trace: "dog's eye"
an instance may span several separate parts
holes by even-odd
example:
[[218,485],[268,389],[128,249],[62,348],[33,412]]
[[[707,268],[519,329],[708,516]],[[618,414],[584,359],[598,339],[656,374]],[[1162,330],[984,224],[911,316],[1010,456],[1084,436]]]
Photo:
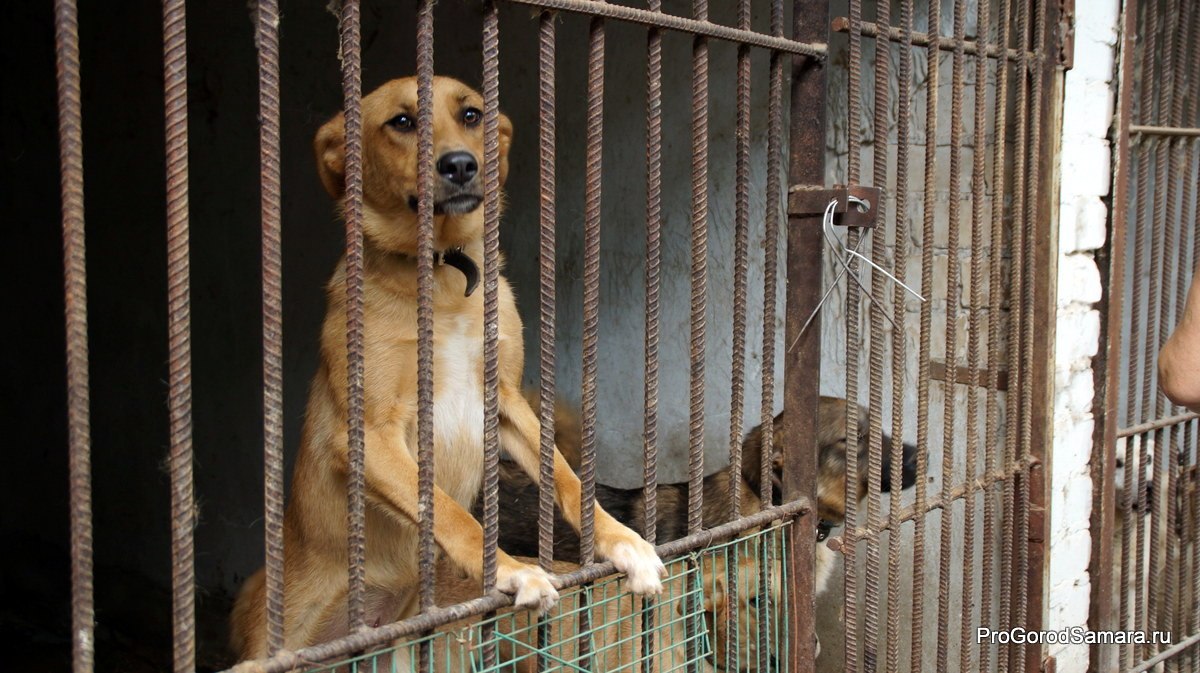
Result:
[[467,126],[475,126],[482,120],[482,114],[477,108],[466,108],[462,114],[462,121]]
[[414,118],[407,114],[401,114],[394,117],[387,122],[387,125],[401,132],[409,132],[415,130],[415,122]]

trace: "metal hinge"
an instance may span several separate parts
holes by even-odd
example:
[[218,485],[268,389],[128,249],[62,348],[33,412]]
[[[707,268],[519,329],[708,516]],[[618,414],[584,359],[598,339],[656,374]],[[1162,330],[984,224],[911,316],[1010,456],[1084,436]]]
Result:
[[1063,69],[1068,70],[1073,68],[1073,63],[1075,36],[1075,0],[1059,0],[1059,18],[1057,48],[1057,62]]
[[821,215],[825,213],[831,201],[836,200],[834,224],[862,228],[873,228],[876,223],[876,214],[880,200],[880,189],[876,187],[869,187],[857,185],[836,185],[831,188],[812,185],[794,185],[789,189],[788,202],[788,214],[798,216],[812,216]]

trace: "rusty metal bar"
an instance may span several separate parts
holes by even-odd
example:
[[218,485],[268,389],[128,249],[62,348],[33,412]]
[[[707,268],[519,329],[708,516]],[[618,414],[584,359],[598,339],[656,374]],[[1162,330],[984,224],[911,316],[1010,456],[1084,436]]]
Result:
[[[514,597],[498,592],[444,608],[435,608],[416,616],[397,622],[377,627],[366,627],[343,638],[293,651],[282,651],[269,660],[244,662],[237,667],[237,673],[285,673],[389,643],[395,640],[431,630],[452,622],[511,606]],[[667,558],[722,542],[750,530],[813,513],[815,509],[807,498],[799,498],[723,524],[656,546],[656,552],[662,558]],[[616,572],[612,562],[606,561],[582,567],[575,571],[556,576],[560,589],[566,589],[599,579]]]
[[[882,471],[883,337],[885,279],[882,274],[873,272],[871,276],[870,300],[868,311],[869,320],[868,381],[868,437],[867,484],[879,484]],[[879,197],[872,207],[876,208],[880,223],[887,221],[889,122],[888,98],[891,42],[875,41],[872,65],[875,77],[873,108],[872,184],[880,190]],[[881,572],[880,542],[873,536],[866,539],[863,666],[865,671],[875,671],[878,665],[879,603]],[[881,527],[882,495],[877,487],[871,486],[868,490],[865,516],[868,526]],[[878,231],[871,242],[871,260],[882,267],[887,263],[883,231]],[[890,2],[876,3],[876,22],[890,26]],[[850,407],[857,423],[857,409]],[[905,263],[896,257],[896,266]]]
[[[900,508],[897,517],[898,523],[902,524],[911,521],[919,521],[931,512],[948,509],[955,502],[970,497],[996,484],[1010,483],[1016,476],[1026,471],[1032,466],[1040,463],[1040,460],[1033,457],[1027,457],[1020,461],[1009,465],[1005,468],[978,475],[974,482],[958,484],[950,489],[948,498],[940,494],[932,499],[927,501],[919,508],[914,504]],[[855,528],[854,533],[861,538],[876,536],[890,529],[890,525],[877,527],[871,526]]]
[[[662,37],[660,29],[653,27],[648,31],[647,54],[646,117],[647,121],[646,188],[645,345],[644,422],[644,484],[643,497],[645,505],[645,538],[652,543],[656,538],[657,502],[658,406],[659,354],[661,271],[662,246],[661,241],[662,213]],[[651,0],[651,11],[661,11],[661,0]]]
[[[538,557],[540,567],[549,571],[553,560],[555,508],[553,487],[554,477],[556,378],[555,354],[556,296],[555,280],[556,258],[555,211],[556,187],[555,172],[556,168],[555,17],[552,12],[542,12],[539,17],[539,227],[539,360],[540,382],[539,416],[540,426],[539,469]],[[548,646],[549,630],[545,625],[539,625],[537,637],[539,650]],[[537,671],[545,671],[548,661],[539,653]]]
[[[499,539],[498,506],[499,470],[499,373],[498,369],[499,311],[499,221],[501,212],[499,77],[499,18],[496,3],[491,0],[485,3],[481,41],[483,80],[482,86],[484,147],[482,173],[484,192],[484,216],[483,295],[484,313],[483,336],[484,379],[483,384],[484,415],[483,543],[483,592],[488,593],[496,589],[497,558]],[[481,628],[481,659],[484,667],[493,668],[497,663],[494,621],[486,621]],[[539,501],[548,489],[547,482],[539,482]],[[431,580],[435,574],[431,561],[429,571]],[[546,406],[552,415],[554,407],[552,403]],[[432,507],[429,526],[432,539]],[[433,49],[432,30],[429,48]]]
[[[820,214],[789,215],[787,229],[785,343],[795,345],[787,350],[784,375],[784,498],[815,497],[816,490],[819,382],[821,367],[821,318],[818,313],[807,330],[801,331],[804,323],[817,307],[822,281],[823,250]],[[783,198],[782,137],[783,53],[772,53],[770,73],[764,303],[763,401],[762,414],[763,440],[762,483],[764,502],[769,502],[771,490],[768,455],[773,424],[777,216]],[[813,150],[825,146],[826,134],[828,61],[811,58],[795,58],[790,64],[792,69],[788,177],[790,184],[820,185],[825,183],[825,152]],[[790,593],[788,641],[793,651],[787,660],[790,672],[811,673],[815,670],[814,571],[815,549],[810,536],[817,526],[817,513],[809,511],[798,516],[789,539],[792,568],[788,576]],[[827,41],[829,5],[823,0],[794,0],[792,35],[798,40]],[[783,34],[783,0],[773,0],[771,16],[772,33]]]
[[[435,453],[433,439],[433,304],[434,198],[435,166],[433,129],[434,25],[434,0],[421,0],[417,9],[418,149],[418,312],[418,411],[417,415],[418,437],[417,455],[418,469],[418,558],[420,589],[419,597],[422,613],[436,607],[434,528]],[[429,669],[430,654],[427,642],[419,647],[420,666],[424,671]]]
[[339,24],[345,128],[345,193],[342,205],[346,240],[347,349],[348,451],[347,499],[348,532],[348,618],[352,632],[362,627],[365,619],[365,480],[363,326],[363,206],[360,22],[359,0],[345,0],[342,5]]
[[[646,228],[644,378],[643,467],[644,537],[653,544],[657,534],[657,487],[658,421],[657,414],[659,385],[658,364],[661,309],[660,298],[661,287],[662,167],[662,31],[656,27],[649,27],[647,39],[646,102]],[[655,614],[653,599],[646,597],[643,601],[642,623],[643,627],[642,652],[655,652]],[[650,658],[643,658],[642,673],[653,673],[654,663]],[[661,13],[661,0],[650,0],[650,10]]]
[[693,37],[704,37],[748,45],[790,54],[823,57],[827,54],[827,44],[823,42],[809,43],[786,39],[780,35],[767,36],[757,32],[741,30],[702,20],[690,19],[653,10],[646,10],[590,0],[507,0],[511,3],[582,14],[594,18],[612,19],[662,29],[681,32]]
[[[1021,534],[1018,559],[1022,573],[1017,577],[1018,615],[1028,630],[1037,631],[1042,629],[1046,617],[1045,590],[1048,581],[1047,542],[1049,537],[1048,488],[1044,458],[1053,440],[1052,419],[1054,378],[1053,343],[1056,308],[1053,267],[1055,250],[1053,240],[1056,233],[1051,226],[1058,198],[1058,137],[1050,132],[1061,124],[1062,72],[1048,55],[1056,53],[1058,32],[1063,27],[1059,20],[1059,5],[1054,2],[1038,2],[1034,29],[1034,47],[1040,56],[1033,71],[1029,185],[1030,196],[1026,204],[1031,236],[1027,243],[1026,262],[1031,269],[1044,271],[1034,274],[1025,288],[1027,320],[1023,327],[1023,366],[1029,377],[1022,383],[1023,419],[1020,455],[1037,458],[1026,477],[1018,482],[1024,504],[1018,523]],[[1043,671],[1045,646],[1026,647],[1024,664],[1016,670]],[[1043,128],[1047,130],[1043,149]]]
[[1182,414],[1166,417],[1132,426],[1119,429],[1116,433],[1116,438],[1121,439],[1146,434],[1151,432],[1168,428],[1200,418],[1200,414],[1188,412]]
[[[860,26],[863,37],[878,38],[882,35],[885,41],[898,42],[910,40],[912,45],[926,47],[930,46],[932,40],[937,43],[940,50],[953,52],[955,45],[951,42],[942,42],[940,38],[923,32],[913,32],[907,36],[903,28],[890,26],[881,29],[882,21],[864,22]],[[964,50],[967,55],[976,56],[980,53],[981,44],[986,58],[1006,60],[1012,62],[1020,61],[1023,53],[1017,49],[1003,49],[1001,45],[988,45],[985,37],[964,41]],[[832,31],[844,33],[849,31],[849,21],[844,17],[837,17],[832,24]],[[1025,52],[1026,57],[1033,59],[1038,57],[1032,52]]]
[[[1003,431],[1000,418],[1000,391],[1008,391],[1008,376],[1001,368],[1002,305],[1003,301],[1004,198],[1005,192],[1009,63],[997,63],[994,120],[995,133],[993,165],[994,194],[991,205],[992,211],[991,252],[989,281],[987,382],[988,390],[985,426],[988,437],[998,437]],[[999,584],[1001,594],[1007,594],[1003,580],[1004,559],[1011,535],[1004,535],[1004,528],[1012,513],[1005,513],[1004,504],[1011,482],[1007,479],[1000,484],[989,484],[984,493],[984,535],[986,540],[1001,540],[1001,549],[998,554],[989,549],[985,550],[982,565],[981,625],[997,627],[1002,623],[1001,608],[1002,598],[997,601],[993,616],[992,597],[994,585]],[[1001,0],[997,20],[998,47],[1006,48],[1010,40],[1012,14],[1010,0]],[[1008,455],[1003,446],[989,451],[985,466],[990,472],[1008,468]],[[993,670],[992,657],[994,650],[991,644],[980,644],[980,670]],[[1002,499],[998,539],[995,500]],[[1011,398],[1005,395],[1005,411],[1011,415]],[[1000,577],[997,583],[995,565],[1000,565]]]
[[72,669],[74,673],[91,673],[94,667],[94,612],[90,442],[90,405],[87,302],[86,245],[84,218],[81,84],[77,8],[74,0],[56,0],[54,4],[62,216],[67,385],[70,523]]
[[1160,664],[1169,660],[1197,646],[1200,642],[1200,634],[1193,634],[1184,640],[1148,659],[1139,663],[1126,673],[1142,673],[1153,670]]
[[[587,97],[586,180],[585,191],[583,325],[582,350],[582,434],[580,478],[582,483],[580,560],[583,566],[591,565],[594,555],[595,431],[598,330],[602,165],[605,28],[603,18],[593,17],[589,26]],[[598,8],[604,3],[596,2],[591,5]]]
[[[1129,181],[1131,166],[1129,133],[1131,129],[1134,33],[1136,29],[1137,0],[1125,0],[1122,12],[1117,101],[1113,139],[1113,186],[1107,247],[1096,254],[1104,294],[1100,307],[1103,317],[1098,352],[1093,364],[1095,375],[1095,393],[1093,411],[1095,422],[1094,445],[1100,448],[1100,455],[1092,464],[1091,474],[1093,482],[1092,545],[1089,575],[1092,579],[1088,626],[1093,631],[1130,628],[1128,597],[1130,522],[1124,522],[1118,547],[1114,551],[1113,538],[1118,515],[1116,496],[1116,464],[1119,418],[1120,380],[1124,350],[1123,323],[1126,299],[1124,292],[1128,219]],[[1089,673],[1099,673],[1125,665],[1126,644],[1117,648],[1096,643],[1090,647]],[[1133,464],[1126,462],[1123,483],[1125,498],[1132,492]],[[1117,595],[1113,595],[1113,564],[1120,562]]]
[[[931,294],[934,286],[934,258],[937,178],[936,169],[937,153],[940,26],[940,2],[933,2],[928,5],[927,31],[931,39],[926,46],[927,72],[925,113],[926,124],[924,156],[925,160],[923,214],[921,241],[921,287],[923,293]],[[930,369],[932,337],[932,301],[922,302],[920,313],[920,339],[918,363],[917,462],[914,509],[921,512],[926,506],[926,492],[928,477],[928,452],[930,444],[929,411],[931,373]],[[911,671],[924,671],[924,581],[915,579],[915,569],[912,596]],[[913,569],[925,568],[925,518],[923,514],[914,520]]]
[[[970,373],[967,400],[965,472],[964,480],[968,485],[975,481],[979,446],[979,397],[982,380],[980,373],[980,339],[983,299],[984,202],[986,195],[986,149],[977,139],[986,138],[986,89],[988,60],[976,57],[973,133],[977,141],[973,150],[970,273],[970,309],[968,315],[967,367]],[[976,500],[974,494],[965,501],[962,573],[962,621],[960,635],[960,670],[979,669],[972,664],[974,645],[978,644],[971,627],[975,624],[972,607],[975,603],[975,581],[974,568],[977,554],[975,532]],[[976,38],[986,43],[988,37],[990,6],[988,0],[978,0]],[[981,607],[978,623],[983,624],[987,618]],[[985,503],[990,495],[987,491],[982,491]],[[982,549],[983,556],[990,557],[990,550]],[[985,582],[982,593],[988,593],[988,586]],[[957,192],[952,189],[952,199],[956,199]]]
[[1200,137],[1200,128],[1192,127],[1161,126],[1141,125],[1131,125],[1128,130],[1128,134],[1140,136],[1153,136],[1184,137],[1193,138]]
[[555,329],[556,323],[556,287],[555,283],[556,253],[555,209],[556,205],[556,143],[555,48],[556,38],[554,13],[544,12],[539,17],[539,300],[540,443],[539,460],[539,563],[543,569],[550,569],[553,558],[554,521],[554,492],[550,486],[554,480],[555,419],[554,408],[556,401]]
[[164,0],[163,10],[166,147],[169,373],[171,509],[174,670],[178,673],[189,673],[196,668],[194,530],[196,519],[193,478],[189,240],[186,25],[184,0]]
[[[954,299],[959,287],[959,240],[961,225],[960,205],[961,183],[961,152],[963,133],[963,90],[965,86],[965,22],[967,10],[965,0],[956,0],[953,12],[953,52],[949,178],[949,202],[947,252],[945,356],[948,376],[944,386],[942,484],[944,501],[953,483],[955,448],[956,391],[957,335],[957,303]],[[937,640],[937,670],[942,673],[948,670],[948,661],[951,614],[950,598],[952,541],[952,512],[947,509],[942,512],[939,537],[939,590],[938,611],[940,627]],[[960,610],[961,624],[966,624],[970,618]]]
[[[696,533],[702,526],[704,459],[705,346],[706,342],[708,205],[708,117],[709,55],[707,37],[697,36],[693,39],[692,58],[692,162],[691,185],[691,287],[690,310],[690,355],[688,533]],[[694,0],[693,8],[697,21],[708,22],[707,0]]]
[[[749,189],[751,114],[751,56],[749,46],[739,45],[737,57],[737,102],[735,144],[735,189],[734,306],[731,364],[731,381],[728,484],[742,484],[742,437],[747,317],[747,283],[749,248]],[[740,601],[729,601],[726,613],[726,629],[729,634],[738,634]],[[752,4],[750,0],[742,0],[738,3],[737,18],[739,29],[749,30],[751,26]],[[739,488],[730,488],[728,496],[729,516],[733,520],[741,516],[741,493]],[[740,572],[735,571],[727,573],[728,595],[737,596]],[[733,647],[727,647],[724,665],[728,668],[736,665],[736,654]],[[760,652],[764,654],[770,650],[760,647]]]
[[[857,542],[850,528],[859,526],[857,488],[849,478],[845,485],[845,520],[847,528],[846,543],[843,550],[846,571],[844,575],[845,624],[844,657],[847,673],[857,673],[859,666],[858,574],[856,570]],[[847,149],[847,184],[857,184],[860,179],[860,140],[862,44],[861,33],[861,0],[849,0],[850,31],[849,35]],[[845,306],[846,398],[849,402],[844,423],[846,437],[857,437],[859,385],[859,369],[860,289],[857,282],[848,282],[846,291]],[[858,474],[858,451],[846,451],[846,475]],[[858,248],[861,234],[857,229],[851,228],[847,236],[847,244],[850,249]],[[847,275],[857,279],[860,265],[856,258],[851,258]]]
[[284,644],[283,547],[284,486],[282,407],[283,403],[282,372],[282,344],[280,123],[278,1],[274,0],[259,0],[256,6],[256,45],[259,55],[259,89],[261,210],[262,232],[264,461],[264,534],[266,590],[267,640],[268,656],[274,655]]
[[[913,0],[902,0],[900,7],[900,51],[897,93],[898,120],[897,125],[897,171],[895,193],[894,265],[893,274],[900,283],[906,282],[906,271],[909,249],[908,201],[909,197],[909,156],[913,47]],[[886,671],[899,671],[901,609],[900,598],[902,539],[899,511],[902,506],[903,469],[891,469],[890,496],[887,527],[890,531],[888,552],[886,659]],[[903,466],[905,406],[904,402],[906,361],[906,296],[902,287],[897,283],[893,291],[892,372],[892,450],[889,458],[892,466]],[[913,567],[913,582],[923,581],[919,568]]]

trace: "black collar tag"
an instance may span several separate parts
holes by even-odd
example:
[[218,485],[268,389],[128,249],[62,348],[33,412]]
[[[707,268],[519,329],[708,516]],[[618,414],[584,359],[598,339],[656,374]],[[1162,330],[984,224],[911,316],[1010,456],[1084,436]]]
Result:
[[833,524],[827,520],[821,519],[817,526],[817,532],[816,541],[819,543],[827,539],[831,531]]
[[457,269],[464,274],[466,281],[465,297],[470,297],[479,284],[479,270],[477,264],[459,248],[454,248],[441,252],[434,252],[434,264],[444,263]]

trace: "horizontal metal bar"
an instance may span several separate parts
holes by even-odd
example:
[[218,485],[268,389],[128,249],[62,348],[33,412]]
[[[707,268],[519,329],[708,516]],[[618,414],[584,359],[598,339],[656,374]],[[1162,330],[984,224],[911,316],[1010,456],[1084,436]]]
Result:
[[[994,471],[978,476],[973,482],[960,484],[950,489],[947,497],[938,497],[926,502],[924,506],[919,508],[915,504],[902,508],[896,521],[889,520],[882,526],[869,526],[852,530],[856,541],[875,537],[886,531],[892,530],[893,525],[915,520],[918,515],[923,516],[933,511],[943,509],[953,503],[979,491],[985,490],[994,484],[1005,481],[1041,462],[1037,457],[1028,456],[1009,465],[1007,469]],[[836,550],[837,542],[831,548]]]
[[[948,381],[946,363],[943,361],[931,361],[930,366],[930,379],[944,382]],[[955,384],[969,385],[971,381],[971,368],[960,366],[955,369]],[[980,387],[989,387],[991,373],[987,368],[977,369],[978,382]],[[997,379],[997,390],[1008,391],[1008,370],[1003,369],[998,372]]]
[[[379,646],[397,639],[429,631],[452,622],[511,606],[514,598],[505,594],[495,593],[445,608],[435,608],[416,616],[395,623],[374,628],[367,628],[343,638],[291,652],[285,651],[268,660],[242,662],[230,669],[228,673],[283,673]],[[802,497],[790,502],[657,546],[656,551],[661,558],[671,557],[729,539],[743,532],[779,520],[789,520],[814,510],[808,499]],[[555,576],[561,590],[593,581],[616,572],[611,561],[593,564],[572,572]]]
[[1200,137],[1200,128],[1159,126],[1139,125],[1130,125],[1129,132],[1131,136],[1139,135],[1158,136],[1195,137]]
[[1118,439],[1138,435],[1188,422],[1195,419],[1200,418],[1200,414],[1192,413],[1186,413],[1180,415],[1169,417],[1159,419],[1121,429],[1119,429],[1116,435]]
[[[863,37],[878,38],[881,32],[878,24],[871,22],[861,22],[861,33]],[[908,33],[900,28],[888,26],[884,39],[894,42],[903,42]],[[928,47],[931,42],[931,36],[927,33],[912,31],[910,35],[913,46]],[[832,30],[836,32],[849,33],[849,21],[847,17],[836,17],[832,23]],[[952,52],[955,48],[955,38],[938,36],[938,50]],[[971,40],[964,40],[964,52],[969,55],[977,55],[979,51],[978,43]],[[985,50],[986,56],[994,58],[1001,58],[1001,52],[999,46],[988,44]],[[1006,49],[1003,57],[1010,61],[1019,61],[1021,57],[1021,51],[1014,49]],[[1026,56],[1032,60],[1036,60],[1038,55],[1034,52],[1027,52]]]
[[702,36],[799,55],[823,57],[827,54],[827,45],[818,43],[804,43],[713,23],[676,16],[664,13],[611,4],[594,2],[590,0],[506,0],[511,3],[547,9],[559,10],[635,23],[647,26],[683,32],[691,35]]
[[1195,634],[1153,657],[1140,663],[1136,666],[1128,671],[1128,673],[1141,673],[1154,669],[1157,665],[1174,657],[1199,644],[1200,644],[1200,634]]

